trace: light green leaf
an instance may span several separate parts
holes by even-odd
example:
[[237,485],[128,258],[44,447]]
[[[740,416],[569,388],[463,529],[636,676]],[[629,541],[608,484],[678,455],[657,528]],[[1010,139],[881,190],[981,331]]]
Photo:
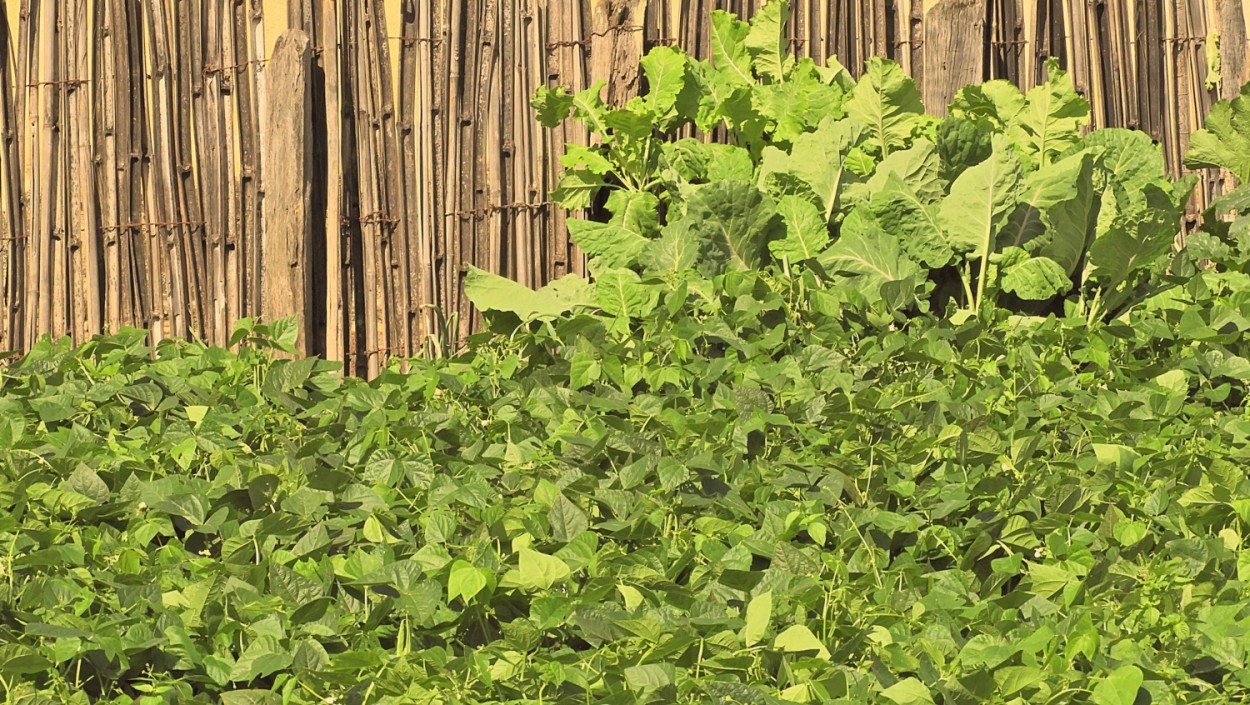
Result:
[[873,174],[863,186],[870,198],[886,187],[892,177],[902,181],[925,203],[936,203],[946,194],[945,184],[941,178],[941,162],[934,143],[926,139],[920,139],[907,149],[894,152],[879,162]]
[[964,171],[952,185],[949,196],[940,204],[938,219],[947,235],[948,242],[954,250],[967,253],[970,260],[987,258],[1007,216],[1015,206],[1019,187],[1020,164],[1012,148],[1000,138],[995,137],[993,154],[983,162]]
[[523,319],[560,316],[576,308],[593,306],[588,283],[581,277],[569,275],[536,291],[505,278],[470,266],[465,279],[464,293],[476,307],[483,311],[501,311],[513,313]]
[[1144,523],[1137,521],[1122,519],[1115,524],[1114,531],[1114,537],[1118,543],[1126,547],[1130,547],[1135,545],[1145,538],[1148,532],[1148,528]]
[[567,579],[572,575],[569,566],[557,557],[548,555],[529,549],[522,549],[519,553],[519,579],[521,587],[535,589],[549,589],[554,585]]
[[919,680],[913,677],[907,677],[881,692],[882,697],[898,705],[934,705],[933,697],[928,687]]
[[828,225],[817,207],[803,197],[791,195],[782,197],[778,202],[777,211],[786,225],[786,235],[783,239],[770,241],[769,248],[773,255],[793,263],[815,258],[829,243]]
[[588,169],[566,169],[560,176],[556,186],[551,193],[551,199],[564,208],[573,210],[590,207],[599,190],[606,186],[604,177]]
[[744,43],[751,27],[731,13],[721,10],[714,10],[711,14],[711,39],[712,61],[716,72],[727,82],[731,84],[749,85],[755,82],[751,72],[751,60]]
[[609,222],[643,237],[650,238],[659,230],[659,200],[655,195],[644,191],[614,190],[608,197],[606,205],[607,209],[612,215]]
[[659,45],[653,48],[639,61],[647,79],[648,92],[645,97],[645,105],[658,117],[665,116],[674,110],[678,96],[685,86],[686,66],[686,55],[678,49],[670,46]]
[[629,267],[637,264],[649,241],[647,238],[618,225],[578,219],[568,219],[567,224],[571,239],[592,259],[597,259],[605,266],[611,268]]
[[870,208],[882,228],[891,233],[895,233],[908,255],[932,268],[940,268],[949,263],[954,253],[938,220],[938,206],[925,203],[918,194],[896,174],[891,173],[873,197]]
[[648,274],[668,275],[696,268],[700,251],[698,239],[682,221],[665,227],[660,238],[650,243],[643,256]]
[[1015,294],[1023,300],[1034,301],[1042,301],[1070,291],[1073,285],[1062,266],[1047,257],[1032,257],[1005,269],[1002,275],[1001,283],[1002,289]]
[[840,194],[846,176],[845,159],[858,138],[854,128],[848,121],[829,118],[822,121],[813,132],[803,134],[795,140],[791,151],[787,154],[774,150],[767,150],[760,171],[760,183],[766,183],[770,174],[788,174],[807,186],[823,208],[825,221],[829,221],[838,207]]
[[815,651],[818,657],[827,660],[832,656],[826,647],[811,631],[808,627],[801,625],[793,625],[777,635],[774,641],[774,648],[790,653]]
[[462,559],[458,559],[451,565],[448,583],[448,601],[453,600],[457,597],[461,597],[465,604],[469,603],[474,597],[486,587],[487,580],[480,570],[468,562]]
[[604,175],[612,171],[612,164],[598,149],[576,144],[568,144],[565,148],[565,152],[561,157],[561,163],[567,169],[573,170],[584,169],[596,175]]
[[869,301],[882,299],[882,287],[890,283],[904,280],[919,274],[920,268],[903,253],[895,237],[887,233],[861,209],[856,209],[843,223],[840,238],[819,257],[819,262],[828,271],[852,276],[856,286]]
[[906,75],[897,63],[874,56],[866,63],[864,75],[860,79],[845,106],[848,116],[862,127],[868,137],[869,142],[882,158],[907,145],[912,135],[926,120],[920,94],[913,80]]
[[609,315],[640,318],[651,312],[658,303],[658,293],[655,286],[643,285],[640,278],[634,271],[626,269],[614,269],[597,274],[595,284],[595,297],[599,306]]
[[1213,105],[1205,121],[1204,128],[1190,135],[1189,148],[1184,157],[1184,166],[1191,169],[1217,167],[1229,169],[1243,184],[1250,183],[1250,82],[1243,86],[1239,95],[1231,101],[1221,101]]
[[1098,464],[1114,466],[1122,470],[1130,470],[1135,462],[1140,456],[1135,450],[1125,445],[1115,444],[1094,443],[1092,445]]
[[1143,673],[1138,667],[1131,665],[1124,665],[1111,672],[1098,681],[1090,695],[1090,701],[1095,705],[1133,705],[1136,699],[1144,679]]
[[784,235],[784,224],[776,212],[773,200],[750,183],[743,181],[722,181],[698,187],[687,201],[685,215],[679,224],[688,230],[700,247],[700,271],[713,274],[729,269],[759,269],[768,262],[768,242]]
[[759,643],[764,637],[767,631],[771,617],[773,600],[771,591],[766,591],[752,598],[746,607],[745,624],[741,634],[744,644],[749,647]]
[[810,58],[802,58],[784,81],[756,87],[755,94],[760,111],[775,123],[772,133],[772,144],[789,144],[826,117],[840,118],[843,114],[843,104],[847,95],[840,87],[823,82],[817,68]]
[[1089,103],[1075,91],[1070,75],[1060,69],[1056,58],[1047,59],[1047,80],[1031,89],[1026,95],[1026,107],[1018,116],[1018,129],[1024,135],[1018,144],[1034,157],[1038,164],[1044,165],[1080,140],[1079,128],[1088,121],[1090,110]]
[[1136,270],[1149,266],[1169,253],[1175,238],[1181,227],[1180,221],[1182,208],[1176,206],[1168,194],[1153,186],[1148,186],[1141,192],[1124,192],[1116,189],[1102,193],[1102,203],[1096,227],[1096,236],[1090,246],[1086,274],[1107,288],[1111,288],[1126,280]]
[[278,640],[271,636],[260,636],[253,640],[235,662],[229,676],[229,681],[245,683],[287,668],[292,662],[292,657],[281,646]]
[[763,77],[775,82],[781,80],[787,72],[789,65],[792,61],[788,54],[785,33],[785,26],[789,19],[790,7],[788,0],[768,0],[753,16],[744,43],[756,72]]
[[1037,248],[1029,246],[1047,231],[1046,213],[1058,205],[1074,199],[1082,200],[1085,204],[1086,227],[1070,235],[1080,244],[1076,247],[1078,259],[1084,248],[1084,241],[1089,237],[1093,224],[1089,217],[1090,195],[1086,194],[1083,199],[1078,189],[1083,174],[1087,175],[1090,169],[1090,157],[1088,152],[1081,151],[1058,162],[1046,165],[1026,176],[1018,201],[999,237],[999,247],[1015,246],[1024,248],[1030,252]]
[[949,115],[992,129],[1001,129],[1015,122],[1026,106],[1026,97],[1015,84],[1002,79],[995,79],[984,83],[967,85],[958,90],[949,107]]
[[547,514],[548,520],[551,527],[552,538],[559,542],[566,543],[572,541],[575,537],[589,528],[589,521],[584,511],[562,494],[558,494]]
[[533,95],[530,102],[531,107],[536,111],[538,123],[547,128],[553,128],[568,117],[573,104],[573,96],[562,86],[551,88],[540,86]]

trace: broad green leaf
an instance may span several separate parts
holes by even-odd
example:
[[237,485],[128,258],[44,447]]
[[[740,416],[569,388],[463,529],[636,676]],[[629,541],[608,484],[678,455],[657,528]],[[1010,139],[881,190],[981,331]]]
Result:
[[907,184],[896,174],[890,172],[881,188],[874,195],[869,209],[886,232],[895,233],[910,257],[932,268],[940,268],[949,263],[954,253],[938,220],[938,206],[928,204]]
[[292,664],[292,656],[281,645],[276,638],[269,636],[260,636],[253,640],[235,662],[229,676],[229,681],[246,683],[287,668]]
[[1063,237],[1072,239],[1073,243],[1068,249],[1076,251],[1071,263],[1075,267],[1075,261],[1082,253],[1093,224],[1089,211],[1091,200],[1090,194],[1081,194],[1078,188],[1082,182],[1082,176],[1088,177],[1090,166],[1089,153],[1079,152],[1060,161],[1045,165],[1025,177],[1019,196],[1018,202],[999,236],[999,247],[1017,246],[1032,252],[1038,249],[1034,242],[1048,233],[1047,213],[1053,208],[1074,199],[1084,203],[1085,218],[1084,227],[1073,232],[1058,233]]
[[1004,270],[1001,276],[1001,286],[1003,290],[1014,294],[1024,300],[1035,301],[1042,301],[1070,291],[1073,285],[1063,267],[1053,260],[1046,257],[1031,257]]
[[937,203],[946,193],[946,185],[941,177],[941,163],[935,144],[926,139],[918,139],[907,149],[894,152],[878,163],[873,174],[864,185],[869,197],[883,190],[893,177],[902,181],[925,203]]
[[982,130],[1001,130],[1015,123],[1026,107],[1026,98],[1016,85],[1006,80],[997,79],[978,84],[965,86],[958,90],[949,107],[950,116],[983,126]]
[[530,103],[531,107],[535,109],[538,122],[546,128],[553,128],[568,117],[573,105],[573,96],[569,94],[565,88],[561,86],[550,88],[541,85],[534,93]]
[[649,693],[671,685],[676,681],[676,667],[672,664],[645,664],[626,667],[623,671],[626,683],[634,690],[643,693]]
[[728,269],[754,270],[763,267],[768,261],[768,242],[784,235],[784,224],[777,214],[772,199],[747,181],[722,181],[698,187],[687,202],[685,215],[679,223],[698,243],[700,250],[700,270],[714,273]]
[[751,19],[750,28],[744,40],[744,44],[756,71],[759,75],[774,82],[779,81],[785,76],[792,61],[788,54],[785,27],[790,15],[790,6],[788,0],[767,0],[763,6],[758,9]]
[[639,61],[647,79],[648,92],[645,97],[646,106],[658,117],[663,117],[675,109],[678,96],[685,86],[686,64],[686,55],[674,47],[660,45],[653,48]]
[[762,641],[768,629],[771,618],[773,601],[771,591],[765,591],[751,599],[746,608],[745,625],[741,634],[745,646],[752,646]]
[[715,9],[711,14],[711,39],[712,62],[716,72],[731,84],[749,85],[754,83],[751,68],[751,59],[748,53],[745,42],[751,27],[731,13]]
[[767,183],[767,179],[771,173],[787,174],[806,185],[816,197],[824,212],[824,219],[831,220],[839,205],[840,193],[847,176],[844,163],[850,150],[857,140],[857,134],[852,126],[845,120],[824,119],[815,131],[801,135],[794,143],[789,154],[771,151],[771,161],[766,155],[766,162],[761,166],[760,183]]
[[1017,125],[1024,138],[1017,143],[1024,148],[1042,165],[1049,163],[1052,159],[1079,141],[1080,137],[1079,128],[1088,121],[1090,109],[1089,103],[1075,91],[1070,75],[1060,69],[1056,58],[1047,59],[1047,80],[1031,89],[1026,95],[1026,106],[1018,115]]
[[608,184],[603,176],[595,173],[589,169],[568,169],[563,172],[551,194],[552,200],[565,209],[576,209],[589,208],[598,192]]
[[755,89],[759,109],[776,124],[772,131],[772,144],[789,144],[826,117],[841,118],[846,94],[840,87],[826,83],[820,77],[816,66],[809,58],[803,58],[784,81],[761,86]]
[[519,579],[522,587],[534,589],[549,589],[554,585],[563,581],[570,577],[571,573],[569,566],[557,557],[548,555],[529,549],[522,549],[519,553]]
[[599,149],[588,147],[584,145],[570,144],[565,147],[565,152],[561,157],[561,163],[567,170],[585,170],[600,176],[608,174],[613,168],[611,163]]
[[596,301],[601,308],[610,315],[634,318],[640,318],[651,312],[658,303],[658,292],[655,287],[643,284],[637,274],[627,269],[611,269],[597,275],[594,288]]
[[770,241],[769,248],[773,255],[792,263],[813,259],[829,245],[828,225],[817,207],[803,197],[791,195],[782,197],[777,203],[777,212],[785,223],[786,235],[783,239]]
[[882,298],[882,287],[892,282],[907,280],[920,273],[919,267],[904,254],[895,237],[886,233],[870,216],[862,217],[862,209],[857,209],[844,221],[839,239],[819,256],[819,261],[826,270],[852,276],[856,288],[870,301]]
[[558,494],[547,514],[551,528],[552,538],[559,542],[566,543],[572,541],[575,537],[589,528],[589,521],[584,511],[562,494]]
[[585,280],[574,275],[569,275],[536,291],[505,278],[470,266],[465,279],[465,294],[476,307],[483,311],[500,311],[511,312],[524,319],[543,317],[558,317],[576,308],[593,305]]
[[615,224],[576,219],[569,219],[567,223],[571,239],[592,259],[597,259],[605,266],[611,268],[629,267],[637,264],[649,240],[637,233]]
[[938,217],[952,249],[967,253],[969,258],[974,260],[987,258],[1007,217],[1015,206],[1019,189],[1020,164],[1012,148],[996,136],[992,155],[981,163],[964,171],[952,185],[948,196],[939,206]]
[[906,75],[897,63],[874,56],[867,61],[863,74],[845,105],[848,116],[863,129],[872,148],[883,158],[892,152],[907,146],[913,134],[926,120],[919,92],[913,80]]
[[271,691],[256,689],[244,689],[220,693],[220,705],[277,705],[282,702],[280,695]]
[[1191,169],[1217,167],[1229,169],[1242,184],[1250,183],[1250,82],[1243,86],[1239,95],[1230,101],[1221,101],[1213,105],[1204,123],[1204,128],[1190,135],[1189,148],[1184,157],[1184,165]]
[[649,192],[641,191],[615,190],[608,197],[606,207],[611,214],[610,223],[643,237],[649,238],[659,231],[659,202],[657,197]]
[[1093,183],[1097,194],[1112,188],[1112,184],[1119,184],[1124,190],[1132,191],[1140,190],[1151,184],[1157,185],[1167,180],[1167,173],[1161,147],[1153,142],[1149,135],[1139,131],[1117,128],[1106,128],[1093,131],[1084,138],[1082,145],[1096,155]]
[[1181,209],[1177,208],[1168,195],[1152,185],[1139,192],[1123,192],[1117,189],[1102,193],[1102,203],[1096,228],[1096,237],[1090,245],[1086,275],[1108,288],[1114,287],[1124,281],[1136,270],[1150,266],[1170,252],[1176,235],[1180,230]]
[[85,464],[80,463],[75,470],[65,482],[65,488],[87,497],[99,504],[105,503],[110,495],[109,487],[96,472]]
[[1091,445],[1099,464],[1113,466],[1121,470],[1131,470],[1134,463],[1140,456],[1135,450],[1127,446],[1119,444],[1095,443]]
[[807,626],[795,624],[789,627],[777,635],[774,641],[774,648],[787,652],[807,652],[814,651],[819,658],[828,659],[832,656],[826,647],[811,631]]
[[913,677],[907,677],[881,692],[882,697],[898,705],[934,705],[933,697],[928,687],[919,680]]
[[1130,547],[1135,545],[1145,538],[1148,532],[1148,527],[1143,522],[1122,519],[1115,524],[1114,532],[1114,536],[1117,542],[1126,547]]
[[1116,669],[1099,680],[1090,694],[1090,701],[1095,705],[1131,705],[1135,702],[1144,679],[1144,675],[1138,667],[1131,665],[1125,665]]
[[953,181],[969,167],[980,163],[990,156],[992,149],[992,131],[981,127],[972,120],[950,115],[937,125],[935,132],[937,152],[940,158],[942,178],[947,181]]
[[665,227],[660,238],[649,243],[643,256],[647,272],[656,275],[669,275],[696,268],[699,261],[700,250],[698,238],[686,225],[682,220]]
[[448,583],[448,601],[460,597],[466,605],[487,586],[487,580],[480,570],[466,560],[457,560],[451,565]]

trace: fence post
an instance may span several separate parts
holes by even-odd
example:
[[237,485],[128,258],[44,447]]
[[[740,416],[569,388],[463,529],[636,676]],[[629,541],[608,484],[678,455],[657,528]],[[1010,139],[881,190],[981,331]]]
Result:
[[982,82],[984,69],[983,53],[985,45],[986,4],[982,0],[943,0],[927,10],[923,51],[924,64],[923,100],[928,112],[944,117],[949,103],[962,86]]
[[312,309],[311,284],[312,182],[311,41],[305,32],[291,28],[278,37],[269,66],[269,110],[264,126],[266,131],[264,163],[272,165],[265,175],[265,228],[261,238],[261,314],[265,321],[291,316],[299,318],[297,347],[305,353],[315,348],[311,340]]

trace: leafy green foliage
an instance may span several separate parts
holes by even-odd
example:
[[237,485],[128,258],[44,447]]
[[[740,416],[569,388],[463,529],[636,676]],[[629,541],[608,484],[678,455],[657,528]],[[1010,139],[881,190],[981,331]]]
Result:
[[825,252],[860,252],[863,263],[828,262],[855,287],[828,285],[822,263],[790,274],[744,269],[660,289],[629,269],[603,270],[595,305],[517,325],[509,336],[478,339],[461,357],[393,365],[373,382],[340,378],[326,361],[274,359],[263,346],[290,338],[286,326],[241,328],[238,353],[170,342],[150,352],[140,331],[94,340],[78,350],[46,341],[0,375],[0,684],[12,701],[185,702],[703,703],[708,701],[821,703],[1240,702],[1250,696],[1243,632],[1250,623],[1246,549],[1250,287],[1234,255],[1110,324],[1016,316],[1003,310],[959,323],[928,315],[884,326],[885,301],[862,303],[874,275],[884,300],[899,273],[876,274],[871,258],[897,255],[854,243],[876,232],[870,220]]
[[[572,221],[569,234],[591,258],[591,274],[602,268],[638,271],[644,286],[690,277],[710,279],[736,268],[770,268],[790,275],[809,270],[856,288],[866,303],[884,301],[899,311],[949,310],[962,321],[988,307],[1005,306],[1022,313],[1069,311],[1091,320],[1116,318],[1144,299],[1174,285],[1173,244],[1193,179],[1170,180],[1159,149],[1142,133],[1101,129],[1082,135],[1090,107],[1055,61],[1047,62],[1047,80],[1025,93],[1003,80],[960,89],[942,121],[926,115],[916,86],[896,63],[873,57],[858,81],[832,59],[827,67],[788,55],[784,28],[790,5],[773,0],[747,23],[722,10],[712,13],[712,60],[701,63],[674,47],[656,47],[642,61],[649,92],[621,108],[602,105],[596,88],[573,96],[559,88],[540,90],[533,102],[544,125],[571,115],[597,134],[596,147],[570,147],[564,175],[553,197],[567,208],[586,208],[605,189],[608,193],[608,222]],[[1196,134],[1191,162],[1237,165],[1240,98],[1213,111],[1207,132]],[[721,127],[729,139],[722,144],[672,134],[689,126],[705,133]],[[622,222],[622,203],[637,203],[648,218],[642,228]],[[871,267],[857,253],[872,248]]]

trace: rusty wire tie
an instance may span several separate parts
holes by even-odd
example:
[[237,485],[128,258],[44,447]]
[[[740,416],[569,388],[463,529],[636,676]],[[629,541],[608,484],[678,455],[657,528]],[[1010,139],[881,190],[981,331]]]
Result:
[[589,46],[594,37],[603,37],[615,33],[639,32],[644,31],[645,27],[638,25],[618,25],[609,27],[603,31],[590,33],[587,38],[579,40],[565,40],[550,42],[546,44],[546,49],[549,54],[557,48],[578,46],[585,47]]
[[8,236],[0,236],[0,241],[18,241],[25,240],[29,239],[29,235],[25,233],[21,233],[23,234]]
[[268,63],[270,59],[254,59],[240,63],[229,65],[218,66],[214,65],[205,65],[201,72],[205,75],[224,73],[233,70],[236,74],[241,73],[248,67],[254,65],[258,66]]
[[376,211],[369,213],[356,216],[342,216],[340,219],[340,226],[347,227],[354,223],[358,223],[362,225],[375,224],[380,224],[393,225],[398,224],[400,220],[383,211]]
[[992,46],[1018,46],[1031,44],[1029,40],[992,40],[988,43]]
[[925,39],[918,39],[914,40],[910,39],[905,39],[901,40],[896,40],[894,44],[895,48],[907,45],[917,49],[925,44]]
[[485,206],[480,208],[464,210],[448,213],[445,217],[457,217],[463,220],[480,219],[493,213],[509,211],[520,211],[524,210],[535,211],[544,209],[554,203],[551,201],[544,201],[540,202],[518,202]]
[[1187,43],[1195,43],[1205,41],[1208,37],[1204,35],[1191,35],[1189,36],[1167,37],[1160,38],[1161,43],[1174,43],[1178,44]]
[[418,43],[427,43],[433,45],[444,43],[444,38],[439,37],[419,36],[399,35],[387,37],[389,39],[402,41],[404,46],[411,46]]
[[207,224],[203,221],[172,221],[170,222],[137,222],[103,226],[99,226],[99,232],[103,233],[121,231],[132,231],[141,232],[145,230],[172,230],[176,228],[200,229]]
[[367,358],[385,353],[402,351],[402,346],[391,346],[372,350],[368,350],[356,352],[352,351],[347,351],[344,353],[345,361],[350,359],[363,357]]
[[35,88],[43,86],[76,86],[90,83],[91,79],[62,79],[64,80],[39,81],[26,84],[26,88]]

